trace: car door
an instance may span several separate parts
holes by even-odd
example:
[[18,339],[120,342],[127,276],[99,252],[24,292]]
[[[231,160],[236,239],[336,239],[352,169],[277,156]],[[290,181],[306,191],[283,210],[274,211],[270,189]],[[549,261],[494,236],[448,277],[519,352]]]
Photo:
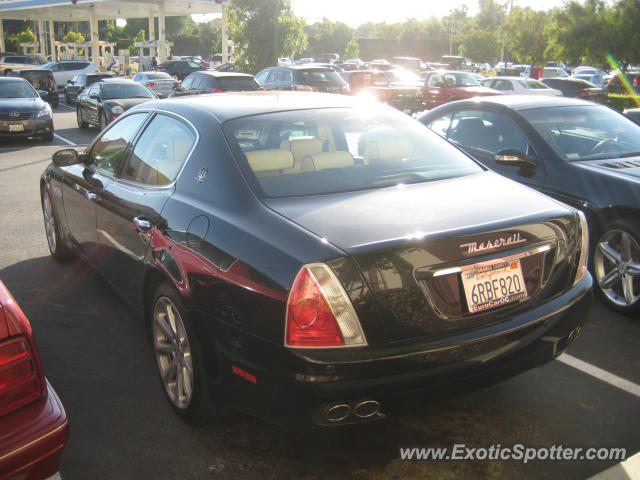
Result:
[[178,88],[174,93],[175,96],[181,96],[188,95],[189,90],[192,88],[194,80],[194,76],[192,75],[188,75],[182,82]]
[[104,192],[104,188],[113,181],[113,176],[124,160],[129,143],[148,114],[131,115],[103,133],[88,150],[86,163],[79,163],[62,168],[64,175],[62,184],[64,207],[68,227],[79,248],[87,257],[92,264],[98,265],[101,254],[101,249],[98,241],[96,217],[96,206],[101,203]]
[[174,190],[173,183],[196,143],[197,135],[191,126],[177,117],[167,114],[156,114],[136,139],[125,164],[117,179],[106,186],[97,213],[97,221],[100,243],[105,252],[105,273],[110,282],[135,306],[139,303],[143,261],[152,239],[155,229],[163,225],[161,211]]
[[437,106],[445,102],[444,98],[445,98],[444,90],[446,90],[446,85],[444,77],[441,73],[436,72],[429,75],[426,81],[423,91],[424,98],[428,108],[431,108]]
[[[446,114],[428,123],[427,126],[451,142],[458,146],[471,156],[493,171],[512,179],[539,189],[544,188],[547,174],[544,163],[538,156],[526,136],[512,119],[501,112],[485,109],[464,108],[450,111]],[[497,161],[498,156],[508,154],[512,157],[517,153],[530,160],[530,164],[514,162],[510,163]]]
[[95,83],[90,87],[84,100],[83,108],[83,112],[84,118],[95,124],[99,123],[98,112],[100,103],[101,89],[101,83]]

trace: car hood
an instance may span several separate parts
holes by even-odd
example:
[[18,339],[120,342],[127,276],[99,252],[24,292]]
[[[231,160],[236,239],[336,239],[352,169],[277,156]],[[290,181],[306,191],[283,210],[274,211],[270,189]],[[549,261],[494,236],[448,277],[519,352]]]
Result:
[[4,99],[0,99],[0,113],[9,113],[13,111],[28,112],[37,111],[44,107],[44,102],[39,98],[20,98]]
[[617,158],[602,160],[581,161],[573,163],[578,167],[587,170],[620,178],[631,178],[640,181],[640,155],[632,157],[624,158]]
[[444,235],[448,232],[457,232],[467,229],[494,224],[525,221],[524,217],[549,216],[553,210],[556,214],[563,208],[555,201],[517,183],[491,172],[485,172],[463,177],[398,187],[318,196],[274,199],[264,200],[270,208],[350,254],[375,249],[417,236],[424,238]]
[[147,102],[156,99],[150,98],[128,98],[126,99],[113,99],[103,101],[103,106],[111,108],[115,106],[120,106],[127,110],[139,104]]

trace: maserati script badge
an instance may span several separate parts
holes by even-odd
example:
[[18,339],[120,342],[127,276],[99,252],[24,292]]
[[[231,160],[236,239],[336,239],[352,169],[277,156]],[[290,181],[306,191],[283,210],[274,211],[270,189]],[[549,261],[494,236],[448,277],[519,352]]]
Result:
[[500,237],[492,241],[484,241],[480,243],[476,242],[465,243],[460,245],[460,248],[463,249],[463,254],[468,255],[498,249],[504,247],[528,242],[526,238],[521,237],[520,233],[516,233],[506,237]]

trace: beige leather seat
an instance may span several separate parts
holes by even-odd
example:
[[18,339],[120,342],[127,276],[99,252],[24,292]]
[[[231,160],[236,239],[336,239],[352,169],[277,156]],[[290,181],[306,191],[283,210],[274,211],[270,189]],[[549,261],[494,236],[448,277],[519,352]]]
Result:
[[294,163],[293,155],[290,151],[281,149],[267,149],[245,152],[245,155],[252,170],[257,177],[274,176],[281,175],[284,170],[292,168]]
[[322,153],[323,149],[322,141],[317,137],[300,137],[287,140],[283,140],[280,145],[280,150],[287,150],[292,153],[294,160],[292,168],[286,169],[282,172],[286,174],[300,173],[302,166],[302,160],[307,156]]
[[413,155],[413,146],[410,141],[401,139],[392,139],[390,140],[381,140],[368,142],[365,147],[363,154],[363,163],[366,165],[370,165],[383,162],[398,161]]
[[302,172],[311,171],[317,171],[332,168],[344,168],[355,165],[352,155],[348,152],[344,151],[338,151],[336,152],[331,152],[321,153],[314,155],[309,155],[304,158],[302,162]]

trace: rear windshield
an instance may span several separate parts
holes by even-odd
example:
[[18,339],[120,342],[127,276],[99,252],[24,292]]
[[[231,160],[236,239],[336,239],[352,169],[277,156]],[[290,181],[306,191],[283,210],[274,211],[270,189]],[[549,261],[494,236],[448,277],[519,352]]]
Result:
[[305,70],[296,70],[296,81],[300,84],[312,86],[331,86],[335,87],[344,85],[345,83],[338,73],[327,69],[305,69]]
[[257,195],[264,198],[314,195],[389,187],[401,184],[426,182],[467,175],[482,171],[481,167],[437,135],[402,113],[386,108],[368,106],[365,110],[347,108],[303,110],[265,114],[235,119],[225,123],[224,131],[240,167]]
[[166,79],[173,80],[173,77],[166,73],[160,72],[151,73],[149,72],[150,73],[145,73],[145,75],[148,79],[153,80]]
[[38,70],[34,71],[22,72],[19,75],[29,81],[36,89],[40,89],[52,87],[55,82],[52,72],[47,70],[44,71]]
[[257,83],[254,78],[248,77],[218,77],[217,80],[218,86],[223,90],[250,91],[254,90],[258,90],[261,88]]
[[130,84],[104,84],[102,91],[102,95],[105,100],[110,99],[139,98],[155,98],[151,91],[139,84],[132,83]]

